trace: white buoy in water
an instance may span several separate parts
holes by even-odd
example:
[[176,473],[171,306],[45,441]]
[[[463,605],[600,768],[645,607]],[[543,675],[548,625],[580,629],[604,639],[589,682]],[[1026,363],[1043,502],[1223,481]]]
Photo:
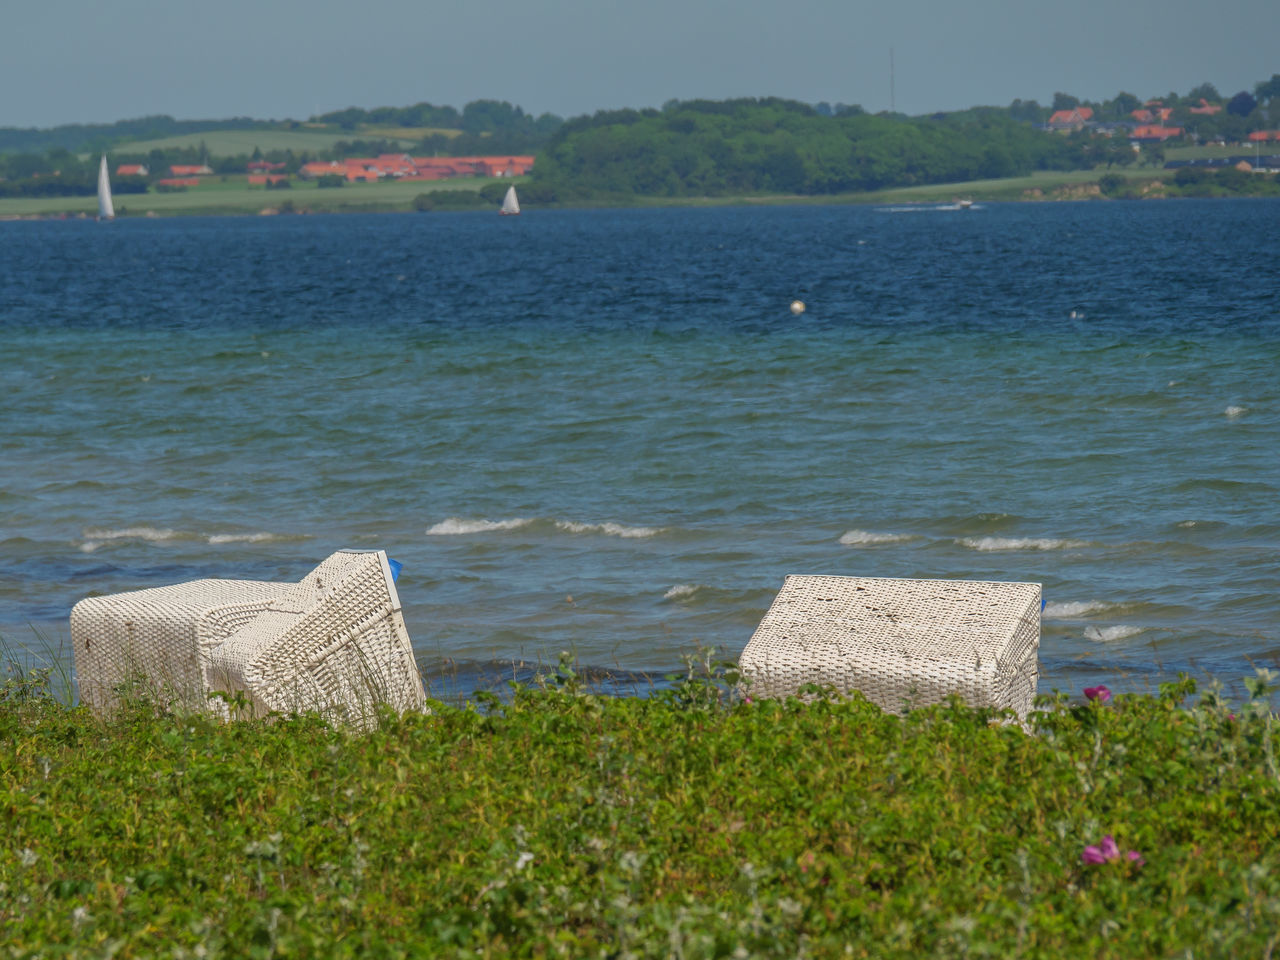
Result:
[[806,307],[805,303],[803,301],[796,299],[791,302],[790,307],[791,312],[795,315],[801,314],[805,311]]

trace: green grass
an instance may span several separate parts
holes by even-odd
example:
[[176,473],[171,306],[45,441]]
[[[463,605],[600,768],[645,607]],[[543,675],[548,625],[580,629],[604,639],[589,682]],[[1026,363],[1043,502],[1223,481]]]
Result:
[[429,136],[438,135],[453,138],[461,135],[462,131],[458,129],[427,127],[392,127],[376,125],[360,125],[355,133],[347,135],[347,139],[357,138],[364,139],[382,138],[387,139],[397,139],[414,143],[418,142]]
[[[117,195],[113,203],[119,216],[137,216],[253,214],[291,202],[296,210],[311,212],[394,212],[411,210],[413,199],[420,194],[436,191],[475,190],[492,180],[480,178],[420,182],[352,183],[339,188],[318,189],[313,182],[297,181],[289,190],[268,190],[263,187],[250,187],[243,177],[211,178],[183,192]],[[97,203],[94,197],[64,198],[0,198],[0,217],[47,215],[96,215]],[[513,178],[511,182],[520,184],[525,178]]]
[[[1010,201],[1032,199],[1029,192],[1039,190],[1044,198],[1052,198],[1056,191],[1087,187],[1094,184],[1106,173],[1113,172],[1136,182],[1170,178],[1173,172],[1151,167],[1132,167],[1084,171],[1044,171],[1021,177],[970,181],[895,188],[866,192],[826,195],[752,195],[706,198],[635,198],[634,203],[655,206],[712,206],[750,204],[810,204],[891,203],[949,203],[958,198],[993,201]],[[619,198],[619,202],[626,202],[626,198]]]
[[[1118,696],[1112,705],[1051,703],[1031,733],[955,705],[892,717],[863,702],[743,702],[729,695],[724,676],[697,677],[648,699],[596,697],[564,665],[543,684],[462,707],[434,703],[430,713],[384,718],[378,730],[358,737],[304,717],[222,724],[136,704],[106,722],[47,698],[38,684],[12,679],[0,690],[0,803],[6,829],[0,849],[0,934],[9,956],[642,957],[1236,957],[1269,955],[1280,942],[1280,736],[1262,701],[1230,706],[1208,697],[1187,708],[1191,683],[1168,684],[1158,696]],[[1110,834],[1123,854],[1114,862],[1087,864],[1081,854]]]
[[1111,170],[1041,171],[1022,177],[970,181],[961,183],[889,189],[872,194],[877,200],[888,202],[906,202],[915,201],[946,202],[958,197],[971,197],[975,199],[1004,200],[1021,199],[1027,191],[1039,190],[1047,195],[1056,190],[1098,183],[1098,178],[1108,173],[1115,173],[1132,180],[1164,179],[1165,171],[1151,167],[1117,168]]
[[[1247,145],[1227,146],[1222,147],[1209,145],[1183,146],[1166,148],[1165,155],[1167,160],[1185,160],[1240,156],[1255,157],[1255,145],[1251,143]],[[1264,144],[1256,150],[1263,156],[1277,152],[1276,144]]]
[[227,130],[188,134],[152,140],[126,142],[116,145],[111,153],[142,154],[154,149],[198,148],[203,144],[211,156],[251,155],[256,148],[264,152],[275,150],[292,150],[296,153],[306,152],[328,155],[336,142],[375,138],[397,139],[405,149],[411,148],[423,138],[416,128],[377,128],[376,132],[362,128],[352,131],[343,131],[335,127],[321,130],[311,129],[299,129]]

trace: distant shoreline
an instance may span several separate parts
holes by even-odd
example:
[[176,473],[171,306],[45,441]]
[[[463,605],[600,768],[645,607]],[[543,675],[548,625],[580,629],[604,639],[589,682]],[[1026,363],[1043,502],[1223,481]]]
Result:
[[[1181,199],[1187,196],[1172,184],[1173,170],[1131,170],[1044,172],[1022,177],[898,188],[870,192],[822,195],[778,194],[713,197],[671,197],[615,196],[542,205],[525,204],[526,209],[623,209],[657,207],[813,205],[938,204],[964,199],[979,202],[1070,202],[1121,199]],[[425,191],[420,184],[370,184],[323,191],[305,187],[286,191],[211,188],[182,193],[121,195],[116,202],[117,216],[123,220],[183,216],[294,216],[340,213],[411,213],[415,197],[425,193],[468,188],[472,182],[466,181]],[[93,219],[97,209],[92,197],[0,198],[0,222]],[[1256,184],[1262,190],[1206,197],[1210,199],[1244,197],[1263,199],[1277,195],[1272,177]],[[1106,196],[1098,180],[1111,175],[1123,192]],[[446,207],[431,213],[454,210],[480,212],[498,209],[489,205]]]

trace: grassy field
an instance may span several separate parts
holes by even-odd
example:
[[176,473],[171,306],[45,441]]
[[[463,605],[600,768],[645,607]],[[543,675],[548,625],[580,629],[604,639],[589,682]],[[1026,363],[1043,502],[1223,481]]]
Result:
[[113,152],[133,154],[142,154],[154,149],[198,148],[203,144],[211,156],[251,155],[256,148],[264,152],[275,150],[291,150],[295,152],[328,153],[337,142],[359,139],[390,139],[398,141],[405,150],[411,148],[430,132],[456,135],[461,131],[447,131],[422,128],[362,127],[352,131],[343,131],[335,126],[322,128],[211,131],[143,141],[133,141],[117,145]]
[[451,138],[461,135],[462,131],[457,129],[445,128],[419,127],[414,128],[404,127],[393,127],[374,125],[361,125],[354,134],[348,134],[348,140],[353,137],[363,139],[380,138],[406,140],[413,142],[419,141],[429,136],[440,135]]
[[1137,182],[1168,178],[1172,172],[1150,167],[1124,169],[1084,171],[1040,172],[1024,177],[982,180],[898,188],[867,192],[829,195],[754,195],[707,198],[644,198],[636,202],[649,206],[705,206],[787,204],[948,203],[961,198],[991,201],[1016,201],[1034,199],[1027,192],[1039,190],[1043,199],[1053,199],[1057,191],[1073,191],[1096,184],[1099,178],[1110,171]]
[[[213,178],[184,192],[116,195],[114,202],[117,216],[217,215],[256,214],[266,209],[277,209],[288,200],[297,212],[394,212],[411,210],[414,198],[420,194],[438,191],[477,190],[491,180],[474,178],[432,182],[351,183],[339,188],[320,189],[313,183],[298,180],[289,190],[268,190],[259,186],[250,187],[244,177]],[[0,218],[24,216],[96,215],[97,206],[95,197],[72,197],[68,198],[0,198]],[[519,184],[526,178],[512,178],[510,182]]]
[[890,189],[866,196],[880,202],[945,202],[960,197],[991,200],[1012,200],[1023,199],[1025,191],[1039,190],[1046,195],[1060,189],[1096,184],[1099,178],[1108,173],[1114,173],[1131,180],[1147,180],[1164,178],[1165,171],[1152,167],[1122,168],[1074,171],[1040,171],[1024,177],[972,181],[961,183]]
[[861,701],[748,701],[735,691],[732,674],[697,661],[671,688],[644,698],[600,696],[565,663],[530,686],[383,721],[361,736],[308,717],[226,723],[137,701],[106,721],[53,699],[37,673],[0,676],[1,952],[12,957],[535,957],[1024,958],[1270,957],[1280,943],[1280,730],[1264,699],[1273,676],[1250,678],[1252,700],[1228,704],[1210,693],[1192,703],[1193,682],[1167,683],[1157,696],[1124,695],[1085,703],[1052,696],[1024,729],[988,712],[946,705],[898,717]]
[[1201,145],[1172,147],[1167,148],[1165,155],[1167,160],[1186,160],[1240,156],[1266,155],[1280,152],[1280,145],[1272,143],[1256,147],[1252,143],[1248,145],[1224,146]]
[[144,154],[153,150],[182,150],[187,147],[196,148],[204,145],[210,156],[228,156],[251,155],[255,148],[265,153],[271,150],[291,150],[295,153],[328,154],[339,140],[368,140],[372,137],[398,140],[404,148],[412,147],[422,137],[390,137],[386,134],[361,131],[344,131],[334,128],[321,131],[307,129],[268,131],[211,131],[204,133],[184,133],[177,137],[164,137],[159,140],[142,140],[120,143],[111,150],[111,154]]

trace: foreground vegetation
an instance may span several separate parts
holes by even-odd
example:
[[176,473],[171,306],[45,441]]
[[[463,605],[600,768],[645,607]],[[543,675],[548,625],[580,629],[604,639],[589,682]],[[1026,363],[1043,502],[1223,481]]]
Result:
[[584,688],[569,662],[503,701],[483,693],[470,705],[432,704],[428,714],[384,718],[377,732],[356,737],[306,717],[226,725],[137,703],[105,722],[52,698],[43,674],[12,675],[0,694],[0,803],[6,834],[0,850],[0,952],[7,956],[598,956],[621,957],[987,955],[1033,957],[1264,956],[1280,943],[1280,778],[1277,729],[1265,702],[1267,675],[1249,681],[1256,700],[1232,707],[1209,695],[1186,707],[1192,681],[1165,685],[1160,694],[1046,704],[1030,732],[957,705],[892,717],[863,702],[751,702],[734,696],[725,675],[699,670],[648,698],[603,698]]

